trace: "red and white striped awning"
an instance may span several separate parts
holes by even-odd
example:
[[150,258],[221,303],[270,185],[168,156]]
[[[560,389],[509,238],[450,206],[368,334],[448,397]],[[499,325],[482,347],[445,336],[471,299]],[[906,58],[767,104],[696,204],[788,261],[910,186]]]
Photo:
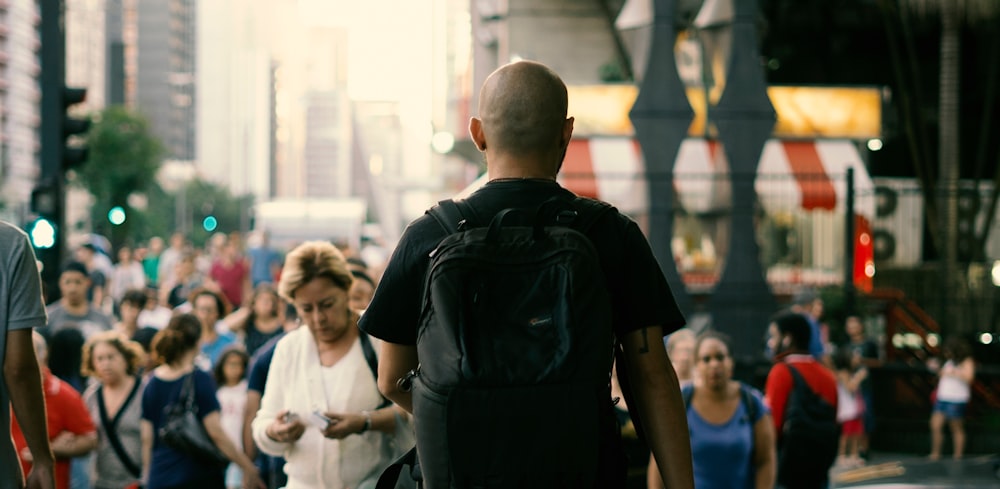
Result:
[[[847,140],[786,141],[769,140],[763,149],[755,183],[758,198],[766,211],[771,213],[798,209],[835,211],[843,207],[846,197],[846,169],[854,168],[856,197],[855,212],[871,220],[874,214],[873,184],[854,143]],[[611,203],[627,214],[645,214],[648,208],[645,166],[637,140],[611,136],[572,140],[568,148],[559,180],[562,185],[579,195],[597,198]],[[725,152],[718,141],[695,138],[684,139],[679,149],[674,171],[674,186],[681,204],[687,212],[697,214],[728,208],[731,204],[731,192],[727,175],[729,167]],[[457,196],[464,197],[480,187],[487,181],[484,174]]]
[[847,194],[846,176],[848,168],[854,168],[855,213],[865,217],[870,221],[874,218],[874,186],[855,144],[846,140],[788,141],[769,140],[763,149],[755,183],[755,187],[762,206],[769,212],[788,209],[788,202],[797,203],[801,209],[834,211],[843,208]]

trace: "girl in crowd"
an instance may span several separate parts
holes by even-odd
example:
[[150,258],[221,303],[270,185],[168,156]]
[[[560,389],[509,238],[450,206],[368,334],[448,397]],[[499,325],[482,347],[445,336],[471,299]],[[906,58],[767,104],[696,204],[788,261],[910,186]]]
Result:
[[372,299],[376,286],[375,282],[365,270],[350,270],[354,280],[349,291],[349,305],[352,310],[362,314],[366,310]]
[[[222,353],[213,370],[214,376],[218,389],[216,393],[221,409],[220,421],[223,429],[239,450],[243,450],[242,435],[244,412],[247,400],[247,382],[246,377],[249,360],[247,353],[238,347],[231,347]],[[226,486],[231,489],[240,487],[242,474],[237,464],[231,463],[226,471]]]
[[119,489],[138,482],[140,477],[141,451],[140,425],[142,381],[138,374],[145,357],[142,347],[115,330],[93,335],[83,346],[82,373],[95,380],[84,394],[84,401],[90,413],[98,432],[98,446],[95,452],[95,489]]
[[838,385],[837,421],[841,426],[841,432],[838,455],[838,464],[842,466],[854,467],[864,465],[864,461],[860,455],[860,441],[864,434],[863,417],[865,409],[865,405],[860,393],[860,386],[869,373],[860,363],[860,357],[856,357],[849,349],[841,349],[833,358],[835,373]]
[[223,470],[193,456],[168,446],[160,440],[158,432],[165,421],[164,407],[178,402],[185,379],[190,376],[193,384],[194,405],[207,433],[221,452],[243,470],[245,488],[265,489],[255,466],[233,443],[222,428],[220,420],[220,406],[215,394],[215,385],[209,374],[196,368],[194,364],[202,331],[201,322],[192,314],[180,314],[173,317],[166,328],[158,333],[153,342],[153,351],[162,364],[154,369],[143,394],[141,430],[144,479],[146,489],[180,489],[207,488],[220,489],[225,487]]
[[109,279],[110,283],[110,294],[116,307],[119,306],[126,293],[130,290],[135,289],[143,290],[146,286],[146,276],[141,264],[134,259],[132,249],[127,246],[121,246],[118,252],[118,260]]
[[946,420],[950,426],[954,448],[953,457],[958,460],[963,456],[965,443],[964,418],[965,410],[971,395],[971,385],[975,376],[975,363],[968,344],[959,338],[950,338],[943,347],[943,354],[946,361],[943,366],[938,367],[937,363],[931,362],[928,366],[939,375],[939,380],[936,392],[936,398],[930,422],[932,448],[928,459],[935,460],[940,459],[943,440],[943,427]]
[[224,350],[237,341],[235,335],[226,329],[225,325],[219,320],[229,312],[229,305],[224,296],[220,293],[209,288],[201,287],[192,292],[189,302],[192,306],[192,311],[199,320],[201,325],[202,331],[200,342],[201,355],[196,359],[196,365],[206,371],[211,370]]
[[[776,453],[773,423],[759,391],[732,379],[733,365],[728,338],[720,333],[708,332],[698,338],[694,347],[694,383],[685,387],[682,391],[685,402],[690,433],[696,487],[700,489],[726,488],[755,489],[770,489],[774,487],[776,472]],[[662,482],[656,478],[649,487],[663,487]]]
[[273,286],[267,283],[262,283],[255,288],[249,304],[242,307],[225,318],[224,323],[230,331],[242,333],[244,345],[249,356],[253,356],[260,347],[283,332],[283,320],[280,313],[284,305]]
[[262,452],[286,458],[287,489],[318,488],[334,489],[363,487],[377,479],[382,469],[392,461],[392,435],[397,429],[397,413],[392,405],[385,406],[378,390],[375,377],[363,353],[357,325],[358,314],[350,309],[348,295],[353,279],[343,255],[330,243],[314,241],[304,243],[287,255],[278,288],[280,295],[294,305],[304,326],[286,334],[277,344],[259,410],[252,424],[253,438]]

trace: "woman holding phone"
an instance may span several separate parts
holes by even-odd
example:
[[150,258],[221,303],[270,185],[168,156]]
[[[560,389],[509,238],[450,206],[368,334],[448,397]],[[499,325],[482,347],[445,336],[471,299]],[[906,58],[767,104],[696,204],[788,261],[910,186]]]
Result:
[[287,489],[369,487],[393,458],[392,436],[401,420],[394,406],[385,404],[366,354],[373,354],[357,326],[358,314],[349,308],[349,291],[354,280],[343,256],[332,244],[316,241],[304,243],[287,255],[278,288],[279,295],[294,305],[304,326],[286,334],[276,346],[260,408],[252,424],[253,438],[262,452],[286,458]]

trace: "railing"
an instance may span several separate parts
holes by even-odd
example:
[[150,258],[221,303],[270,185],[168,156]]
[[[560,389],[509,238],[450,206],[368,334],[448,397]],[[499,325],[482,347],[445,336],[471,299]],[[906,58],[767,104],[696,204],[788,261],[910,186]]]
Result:
[[874,290],[868,295],[869,299],[883,304],[881,309],[886,321],[885,340],[886,361],[912,364],[922,364],[931,357],[938,356],[940,352],[941,332],[940,325],[917,304],[898,289],[880,288]]

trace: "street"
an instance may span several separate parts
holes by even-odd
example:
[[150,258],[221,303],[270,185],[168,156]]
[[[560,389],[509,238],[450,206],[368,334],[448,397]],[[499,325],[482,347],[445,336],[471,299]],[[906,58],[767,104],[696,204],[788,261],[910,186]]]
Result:
[[945,459],[937,461],[930,461],[924,456],[884,453],[876,453],[868,466],[846,470],[836,468],[832,471],[831,488],[905,489],[910,488],[1000,488],[1000,480],[997,476],[996,465],[1000,459],[997,455],[974,455],[961,460]]

